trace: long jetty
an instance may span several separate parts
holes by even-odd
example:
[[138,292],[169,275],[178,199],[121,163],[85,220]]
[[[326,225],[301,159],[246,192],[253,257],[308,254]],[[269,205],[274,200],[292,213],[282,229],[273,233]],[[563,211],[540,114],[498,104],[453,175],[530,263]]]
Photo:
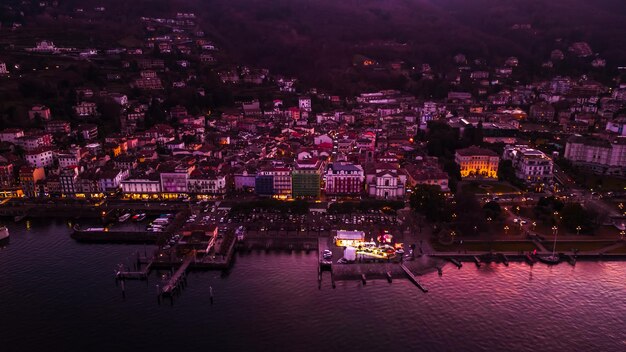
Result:
[[179,287],[180,287],[181,281],[185,278],[186,272],[192,262],[194,257],[190,255],[185,258],[185,259],[181,265],[171,277],[168,281],[163,287],[160,294],[171,296],[174,291]]
[[428,291],[428,289],[421,284],[417,279],[413,273],[403,264],[405,263],[400,263],[400,266],[404,271],[409,279],[421,290],[425,293],[429,292]]

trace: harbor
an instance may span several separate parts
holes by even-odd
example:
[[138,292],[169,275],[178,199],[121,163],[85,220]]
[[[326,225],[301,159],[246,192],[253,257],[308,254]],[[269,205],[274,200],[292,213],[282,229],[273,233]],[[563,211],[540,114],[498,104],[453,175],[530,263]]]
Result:
[[[113,267],[113,277],[125,298],[131,281],[147,281],[156,293],[159,302],[165,299],[173,303],[188,285],[189,274],[206,271],[226,272],[237,269],[235,257],[255,256],[258,252],[317,254],[317,289],[336,288],[341,282],[356,282],[363,286],[379,281],[389,282],[409,281],[417,292],[437,294],[435,290],[424,282],[424,278],[437,273],[438,277],[451,275],[450,270],[467,270],[464,264],[471,263],[479,269],[494,265],[505,267],[518,263],[529,265],[562,265],[573,266],[586,261],[626,261],[626,244],[623,240],[595,239],[567,239],[557,242],[535,238],[482,241],[477,239],[460,240],[445,247],[439,246],[428,232],[417,231],[408,225],[401,226],[396,215],[386,217],[372,216],[373,225],[363,230],[343,230],[349,222],[356,228],[359,217],[338,218],[332,215],[310,215],[251,214],[243,216],[231,212],[231,206],[214,202],[200,204],[174,203],[103,202],[91,204],[64,204],[51,206],[57,211],[74,214],[87,214],[70,217],[72,226],[70,236],[75,242],[97,245],[144,245],[150,248],[126,254],[130,257]],[[7,220],[28,226],[43,214],[33,210],[24,213],[25,205],[11,205],[0,207]],[[553,257],[552,262],[545,262],[545,257]],[[82,212],[67,209],[82,209]]]

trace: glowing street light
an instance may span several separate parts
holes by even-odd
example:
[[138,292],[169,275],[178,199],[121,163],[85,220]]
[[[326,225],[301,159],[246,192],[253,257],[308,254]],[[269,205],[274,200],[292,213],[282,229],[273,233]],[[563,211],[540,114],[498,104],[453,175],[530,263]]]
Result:
[[577,234],[578,236],[581,229],[581,226],[577,226],[576,228]]
[[507,225],[504,226],[505,235],[507,235],[508,234],[509,226]]

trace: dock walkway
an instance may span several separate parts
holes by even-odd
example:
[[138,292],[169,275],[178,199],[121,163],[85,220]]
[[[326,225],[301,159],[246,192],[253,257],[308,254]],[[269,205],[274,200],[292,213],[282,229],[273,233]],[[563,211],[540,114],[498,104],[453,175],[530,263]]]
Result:
[[[131,279],[146,280],[153,266],[154,258],[153,258],[146,262],[146,266],[142,270],[138,271],[122,271],[120,270],[116,272],[116,279],[120,280]],[[139,263],[142,263],[142,260],[138,260]]]
[[175,289],[179,287],[181,279],[183,279],[186,272],[195,257],[191,256],[187,256],[181,265],[172,276],[171,276],[166,285],[163,286],[162,291],[162,295],[171,295]]
[[405,263],[400,263],[400,267],[401,267],[412,282],[421,290],[425,293],[428,292],[428,289],[426,288],[420,283],[419,282],[415,276],[404,264]]

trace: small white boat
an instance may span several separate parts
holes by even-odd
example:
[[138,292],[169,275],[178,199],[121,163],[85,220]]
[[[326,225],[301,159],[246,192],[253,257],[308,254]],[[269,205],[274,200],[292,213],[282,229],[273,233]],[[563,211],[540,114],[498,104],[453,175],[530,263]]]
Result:
[[9,237],[9,232],[7,227],[5,226],[0,226],[0,240],[3,240]]
[[123,215],[119,217],[118,221],[121,222],[125,222],[127,220],[131,217],[131,214],[130,213],[127,213],[123,214]]

